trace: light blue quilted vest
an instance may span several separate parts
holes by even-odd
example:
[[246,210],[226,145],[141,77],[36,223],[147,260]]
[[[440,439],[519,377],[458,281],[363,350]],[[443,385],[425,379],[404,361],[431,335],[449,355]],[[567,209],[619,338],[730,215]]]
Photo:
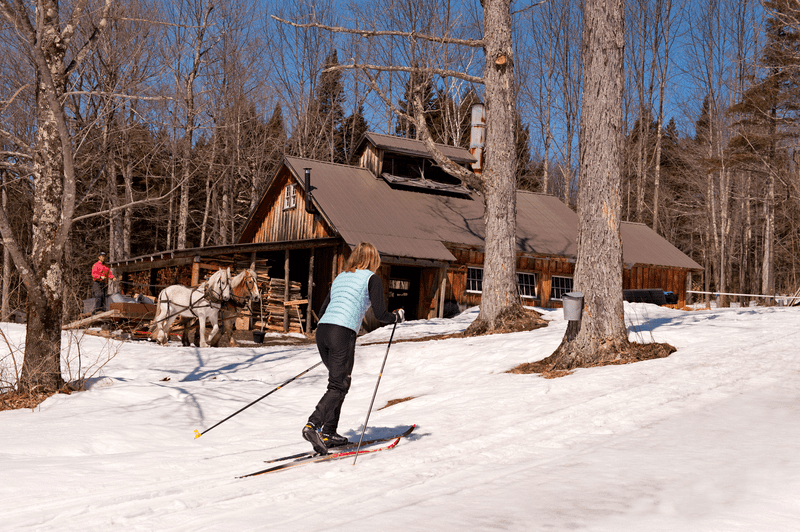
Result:
[[339,325],[358,332],[365,314],[371,304],[368,291],[368,282],[373,273],[369,270],[357,270],[353,272],[343,272],[336,277],[331,285],[330,301],[324,313],[319,322],[321,324],[325,323]]

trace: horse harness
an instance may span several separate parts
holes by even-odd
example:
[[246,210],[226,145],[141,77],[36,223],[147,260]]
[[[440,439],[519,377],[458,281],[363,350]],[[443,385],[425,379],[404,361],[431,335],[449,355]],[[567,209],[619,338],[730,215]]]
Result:
[[[214,290],[211,290],[207,283],[203,288],[203,293],[196,301],[192,299],[193,294],[199,291],[199,286],[193,289],[191,293],[188,306],[181,305],[167,299],[167,304],[176,306],[181,309],[160,321],[165,321],[175,316],[177,316],[187,310],[196,318],[200,318],[199,317],[194,310],[195,307],[199,307],[198,303],[204,300],[208,301],[210,306],[220,310],[222,307],[228,300],[220,297],[217,297]],[[230,278],[226,278],[227,287],[230,287]],[[224,288],[219,292],[224,293]]]

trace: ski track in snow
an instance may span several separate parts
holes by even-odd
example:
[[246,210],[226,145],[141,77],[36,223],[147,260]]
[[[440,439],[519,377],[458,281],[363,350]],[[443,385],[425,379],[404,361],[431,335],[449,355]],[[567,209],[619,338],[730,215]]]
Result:
[[[81,341],[81,367],[119,351],[93,380],[89,392],[51,397],[35,410],[0,412],[0,527],[4,530],[376,530],[598,530],[771,531],[800,529],[800,363],[797,346],[800,335],[800,308],[715,309],[689,312],[625,303],[631,340],[669,342],[679,350],[668,358],[629,365],[584,369],[560,380],[505,373],[511,367],[547,357],[559,343],[567,326],[559,311],[543,311],[550,327],[528,332],[472,338],[393,343],[365,438],[385,436],[417,423],[417,430],[391,451],[360,457],[355,468],[350,460],[313,464],[248,479],[233,478],[264,468],[263,460],[308,450],[299,431],[325,388],[326,373],[319,367],[196,440],[192,431],[205,429],[319,361],[315,346],[201,349],[141,342],[121,344],[85,335]],[[387,342],[392,328],[385,327],[359,339],[353,385],[343,408],[339,432],[357,441],[385,351]],[[453,319],[414,321],[397,326],[395,340],[462,331],[478,314],[475,308]],[[1,324],[12,345],[24,344],[24,326]],[[65,374],[77,374],[75,347]],[[415,398],[379,411],[390,399]],[[7,369],[10,359],[3,350],[0,359]]]

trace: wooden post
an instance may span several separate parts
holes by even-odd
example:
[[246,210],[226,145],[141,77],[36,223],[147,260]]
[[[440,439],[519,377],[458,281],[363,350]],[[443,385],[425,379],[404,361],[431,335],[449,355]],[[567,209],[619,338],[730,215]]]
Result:
[[441,274],[442,278],[441,280],[439,297],[438,304],[438,313],[437,311],[438,318],[443,318],[443,310],[445,299],[446,288],[447,280],[447,265],[441,269]]
[[339,269],[339,247],[334,248],[332,268],[332,275],[331,282],[337,276],[339,272],[338,267]]
[[[284,294],[284,303],[289,302],[290,292],[289,265],[290,263],[290,252],[287,248],[285,251],[284,272],[285,287]],[[284,305],[284,309],[283,332],[287,333],[289,329],[289,310],[288,306]]]
[[[689,290],[692,290],[692,273],[691,269],[686,271],[685,294],[684,298],[685,300],[681,306],[687,306],[692,303],[692,294],[688,293]],[[679,305],[681,303],[679,300]]]
[[306,330],[310,333],[312,329],[312,305],[314,269],[315,249],[311,247],[310,251],[309,268],[307,298],[308,301],[306,315]]
[[150,295],[157,299],[160,293],[160,287],[157,286],[158,282],[157,270],[152,268],[149,271],[149,282],[150,284],[149,289]]
[[192,266],[191,281],[191,286],[195,286],[199,285],[200,269],[200,263],[201,259],[200,256],[195,256],[193,260]]

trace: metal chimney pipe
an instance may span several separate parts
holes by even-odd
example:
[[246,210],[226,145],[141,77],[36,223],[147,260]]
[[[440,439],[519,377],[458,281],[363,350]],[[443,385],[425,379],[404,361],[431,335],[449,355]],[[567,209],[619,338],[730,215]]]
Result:
[[478,103],[472,106],[470,152],[477,161],[471,165],[474,173],[480,175],[482,171],[483,165],[485,141],[485,130],[486,126],[485,111],[484,104]]
[[311,214],[315,214],[317,212],[313,204],[313,199],[311,183],[311,168],[304,168],[305,173],[304,186],[306,194],[305,211]]

